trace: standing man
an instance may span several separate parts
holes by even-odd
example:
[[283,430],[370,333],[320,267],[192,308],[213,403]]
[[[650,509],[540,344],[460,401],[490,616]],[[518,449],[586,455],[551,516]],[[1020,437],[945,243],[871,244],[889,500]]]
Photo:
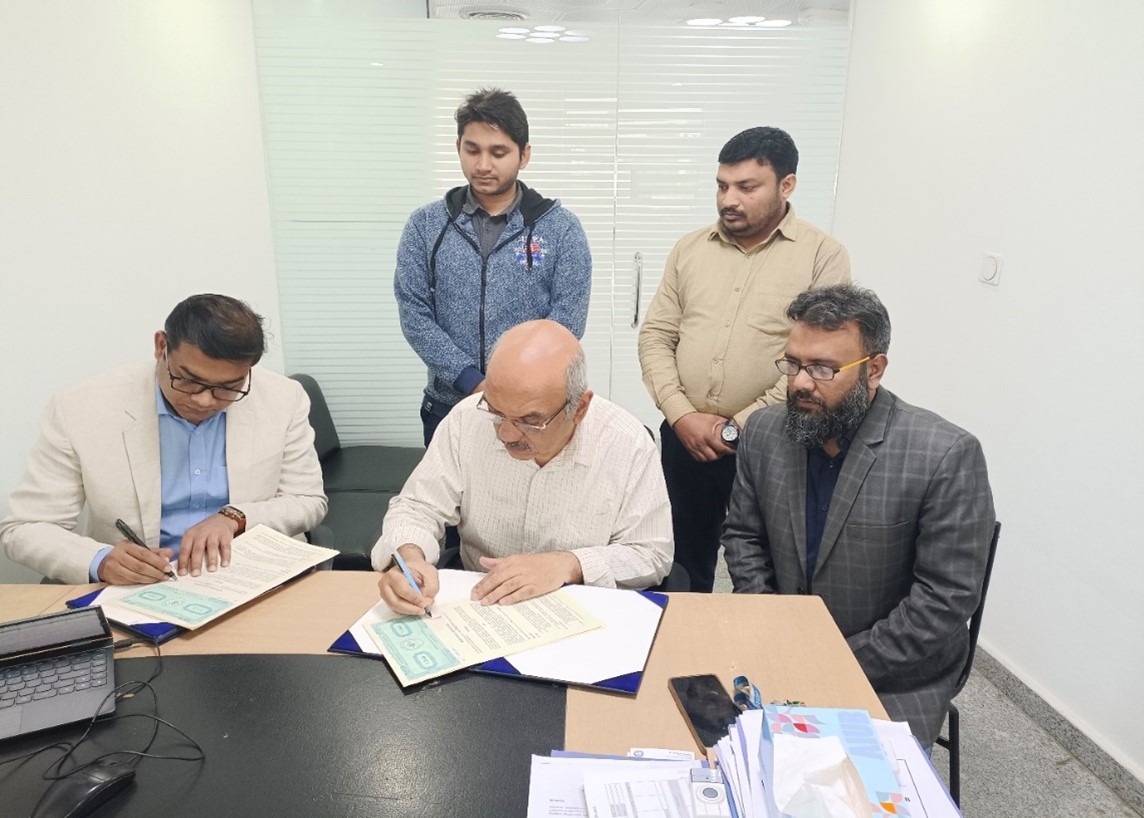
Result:
[[713,588],[720,533],[735,476],[735,447],[746,420],[759,407],[784,401],[787,382],[767,363],[782,353],[791,326],[784,309],[799,291],[850,281],[849,257],[844,247],[826,233],[798,218],[788,200],[795,190],[798,150],[788,134],[774,127],[755,127],[733,137],[720,151],[716,198],[719,222],[684,236],[669,254],[664,275],[639,334],[639,354],[644,382],[665,419],[661,427],[663,465],[672,507],[677,560],[690,574],[693,591],[710,592]]
[[[308,416],[310,402],[299,383],[256,366],[266,347],[261,317],[238,299],[206,293],[179,302],[154,337],[154,361],[111,370],[55,395],[45,411],[41,434],[30,455],[25,478],[10,497],[10,514],[0,522],[0,543],[10,558],[54,579],[73,584],[101,581],[116,584],[162,582],[170,558],[178,556],[178,574],[194,574],[228,565],[232,538],[260,522],[288,535],[300,535],[320,523],[328,507]],[[116,528],[121,518],[147,546],[135,544]]]
[[491,347],[508,328],[528,320],[548,318],[563,324],[578,338],[584,334],[591,284],[591,259],[586,237],[576,215],[517,181],[530,159],[528,120],[519,102],[511,93],[498,89],[482,89],[468,97],[455,113],[458,137],[456,146],[467,185],[450,190],[443,199],[419,208],[408,219],[399,245],[394,285],[404,335],[428,368],[428,381],[421,410],[426,447],[440,422],[457,402],[482,388]]
[[972,435],[929,411],[909,405],[879,385],[887,365],[891,321],[875,293],[848,285],[802,293],[790,306],[786,316],[794,322],[785,352],[774,364],[789,379],[786,403],[754,413],[745,430],[739,452],[738,470],[722,540],[736,593],[810,593],[821,597],[892,719],[906,720],[923,746],[931,745],[938,734],[969,652],[968,620],[978,605],[995,521],[993,502],[982,447]]

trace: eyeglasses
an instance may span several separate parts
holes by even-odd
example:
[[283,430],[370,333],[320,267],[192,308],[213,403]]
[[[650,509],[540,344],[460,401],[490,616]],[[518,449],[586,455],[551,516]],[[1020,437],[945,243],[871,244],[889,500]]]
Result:
[[483,395],[476,405],[478,409],[489,415],[493,423],[498,426],[506,422],[510,423],[519,431],[524,434],[538,434],[544,431],[566,408],[570,404],[567,399],[556,412],[541,424],[537,425],[515,419],[511,419],[491,409]]
[[166,349],[164,351],[164,360],[173,389],[178,392],[190,395],[197,395],[209,390],[214,399],[221,402],[236,402],[243,399],[249,394],[252,381],[252,369],[247,376],[247,389],[243,390],[210,385],[188,378],[176,376],[171,371]]
[[840,372],[871,360],[874,355],[869,355],[859,360],[845,365],[839,368],[835,368],[824,364],[817,364],[803,365],[786,358],[780,358],[775,361],[776,367],[780,373],[790,378],[796,377],[800,370],[804,369],[812,379],[819,381],[830,381]]

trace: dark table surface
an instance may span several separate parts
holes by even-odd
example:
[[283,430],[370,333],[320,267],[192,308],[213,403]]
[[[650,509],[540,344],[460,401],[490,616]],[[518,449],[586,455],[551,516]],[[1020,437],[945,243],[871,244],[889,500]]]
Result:
[[[463,673],[403,692],[383,662],[334,656],[284,655],[224,655],[164,657],[162,672],[155,681],[159,715],[192,736],[207,754],[203,762],[142,759],[134,786],[92,814],[98,818],[113,816],[195,816],[313,816],[317,818],[396,816],[407,818],[454,816],[524,816],[526,811],[531,756],[564,747],[565,689],[558,685]],[[119,703],[116,720],[98,725],[76,757],[84,761],[111,750],[142,749],[151,733],[151,722],[125,714],[154,712],[148,692]],[[0,818],[28,815],[48,784],[39,777],[60,751],[48,751],[26,762],[0,765]],[[71,726],[0,742],[0,762],[54,741],[76,739],[82,729]],[[148,678],[157,664],[153,658],[116,661],[117,682]],[[151,752],[191,756],[194,748],[165,727]]]

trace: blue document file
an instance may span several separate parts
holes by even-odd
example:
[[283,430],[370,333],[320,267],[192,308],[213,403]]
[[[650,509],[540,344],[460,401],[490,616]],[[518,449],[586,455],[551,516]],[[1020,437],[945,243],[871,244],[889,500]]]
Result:
[[[603,689],[634,695],[638,690],[659,623],[668,601],[667,595],[645,591],[631,591],[571,585],[564,588],[581,604],[604,623],[604,627],[548,645],[486,662],[469,668],[478,672],[532,678]],[[381,653],[369,635],[367,627],[374,622],[398,617],[380,601],[330,646],[329,651],[381,658]],[[444,570],[440,572],[441,589],[433,606],[435,610],[454,601],[468,599],[471,588],[485,575],[478,572]]]

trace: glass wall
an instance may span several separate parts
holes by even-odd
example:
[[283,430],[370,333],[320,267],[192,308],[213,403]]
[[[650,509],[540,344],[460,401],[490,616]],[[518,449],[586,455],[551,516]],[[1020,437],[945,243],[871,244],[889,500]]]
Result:
[[642,385],[636,353],[637,328],[658,283],[666,256],[679,236],[713,222],[717,151],[730,136],[751,125],[772,124],[790,131],[800,149],[799,185],[793,201],[801,217],[830,229],[849,41],[848,25],[822,22],[777,29],[650,24],[594,10],[592,23],[560,23],[575,36],[545,44],[497,36],[508,23],[384,17],[376,4],[294,3],[254,0],[254,17],[287,371],[311,373],[322,384],[344,442],[420,443],[418,407],[426,371],[402,337],[391,286],[397,244],[408,213],[464,181],[456,156],[453,112],[464,96],[480,87],[500,86],[517,94],[529,116],[532,160],[520,179],[574,211],[584,224],[594,259],[592,302],[584,341],[593,390],[620,402],[654,429],[660,419]]

